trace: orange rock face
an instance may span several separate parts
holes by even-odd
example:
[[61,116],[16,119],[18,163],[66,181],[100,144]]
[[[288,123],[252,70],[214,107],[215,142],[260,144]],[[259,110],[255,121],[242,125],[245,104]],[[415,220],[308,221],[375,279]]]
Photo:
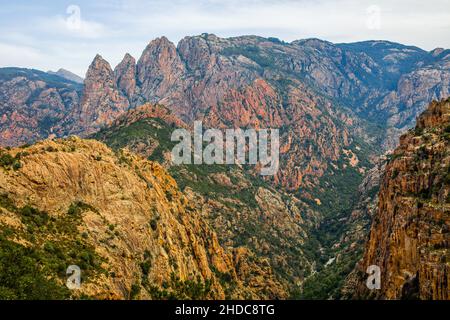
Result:
[[449,290],[450,276],[449,236],[450,220],[450,135],[450,100],[439,102],[433,102],[425,112],[418,118],[416,128],[401,137],[400,145],[393,154],[393,158],[387,165],[379,196],[378,211],[374,218],[370,236],[363,261],[359,267],[361,275],[369,265],[378,265],[381,269],[381,289],[369,292],[362,283],[358,284],[357,297],[373,297],[389,299],[405,299],[409,298],[450,300]]
[[[175,115],[188,124],[195,120],[203,120],[206,126],[227,127],[282,128],[282,169],[273,180],[291,190],[318,185],[318,181],[330,167],[330,163],[346,158],[344,152],[354,141],[355,135],[366,134],[359,118],[367,119],[388,127],[388,137],[396,137],[400,128],[406,128],[417,113],[423,109],[426,101],[448,95],[449,64],[446,50],[429,53],[419,49],[382,41],[338,45],[316,39],[302,40],[286,43],[254,36],[235,37],[226,39],[210,34],[183,38],[176,46],[165,37],[151,41],[137,62],[128,53],[114,71],[100,56],[95,58],[87,73],[81,101],[67,107],[68,97],[50,97],[51,93],[43,94],[42,100],[58,110],[62,108],[65,112],[45,114],[35,104],[27,105],[28,115],[22,110],[8,110],[8,121],[3,120],[0,138],[8,144],[17,144],[18,140],[29,142],[53,134],[60,136],[71,134],[87,135],[97,131],[130,109],[148,102],[167,106]],[[7,97],[13,106],[26,102],[32,95],[18,85],[13,94]],[[13,117],[13,111],[17,111],[25,118]],[[42,82],[35,82],[34,87],[42,86]]]

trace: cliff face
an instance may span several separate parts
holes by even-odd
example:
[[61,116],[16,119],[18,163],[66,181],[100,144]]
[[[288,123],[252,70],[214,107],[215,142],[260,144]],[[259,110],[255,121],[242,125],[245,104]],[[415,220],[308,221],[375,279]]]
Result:
[[389,149],[394,148],[397,144],[399,136],[405,131],[413,125],[415,119],[425,108],[429,101],[442,99],[450,96],[450,54],[449,50],[445,50],[437,54],[433,54],[434,63],[422,65],[408,73],[401,76],[398,82],[396,91],[390,91],[379,104],[374,112],[381,112],[387,114],[387,122],[388,130],[386,136],[385,146]]
[[369,265],[378,265],[381,269],[381,289],[370,292],[365,287],[363,278],[357,285],[356,297],[373,297],[391,299],[414,298],[427,299],[449,299],[450,261],[449,263],[450,191],[449,175],[450,169],[450,137],[450,100],[439,102],[433,102],[425,112],[418,118],[416,128],[401,137],[400,145],[392,155],[392,160],[387,164],[379,196],[378,211],[375,215],[364,257],[357,271],[361,276]]
[[[1,252],[0,265],[6,270],[3,259],[12,247],[24,251],[23,259],[32,259],[40,257],[35,264],[28,265],[24,277],[34,274],[54,280],[55,285],[63,289],[66,268],[73,263],[82,268],[83,283],[80,291],[74,293],[78,297],[85,295],[97,298],[128,299],[133,298],[213,298],[222,299],[226,296],[237,298],[272,298],[285,296],[284,289],[277,285],[270,268],[263,268],[254,262],[243,252],[226,251],[219,243],[216,233],[212,231],[194,204],[178,188],[176,183],[159,164],[144,160],[126,151],[114,152],[98,141],[70,138],[66,140],[45,141],[30,147],[1,151],[0,184],[0,222]],[[19,291],[21,278],[17,278],[17,272],[3,272],[0,294],[25,298]],[[244,267],[252,274],[258,269],[261,276],[259,282],[266,290],[244,286],[238,271]]]
[[116,67],[114,70],[115,81],[118,87],[127,98],[132,101],[134,97],[134,95],[136,88],[136,62],[134,58],[127,53],[124,57],[122,61]]

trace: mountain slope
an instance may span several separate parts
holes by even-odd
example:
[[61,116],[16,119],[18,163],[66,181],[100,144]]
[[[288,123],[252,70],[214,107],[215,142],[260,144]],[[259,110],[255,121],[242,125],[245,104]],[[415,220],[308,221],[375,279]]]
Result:
[[[107,299],[216,298],[270,298],[283,297],[283,289],[277,283],[270,268],[252,261],[252,257],[244,252],[225,249],[219,244],[217,237],[195,206],[178,188],[176,183],[159,164],[142,159],[126,151],[114,152],[98,141],[70,138],[65,140],[45,141],[29,147],[0,151],[0,238],[1,298],[34,298],[33,286],[43,285],[50,290],[41,298],[60,299],[73,295],[77,298],[90,297]],[[73,264],[78,265],[82,270],[83,283],[80,291],[69,293],[64,286],[66,268]],[[243,268],[252,275],[259,275],[257,281],[263,289],[243,285],[239,271]],[[8,259],[13,259],[18,253],[24,262],[11,265]],[[22,281],[29,281],[23,291]]]
[[95,58],[88,71],[81,100],[61,122],[57,133],[67,132],[84,136],[99,130],[130,109],[148,102],[164,104],[188,125],[194,120],[202,120],[208,127],[269,127],[282,129],[282,167],[272,181],[293,191],[302,190],[303,197],[313,199],[320,192],[310,193],[314,188],[325,190],[321,185],[320,179],[329,181],[329,175],[333,175],[333,167],[355,155],[358,160],[355,165],[356,173],[362,175],[355,180],[355,187],[361,182],[362,176],[372,165],[369,160],[383,139],[386,147],[391,146],[392,136],[411,125],[415,115],[421,111],[427,100],[448,96],[449,67],[447,50],[427,52],[417,48],[383,41],[374,41],[350,44],[334,44],[316,39],[299,40],[289,43],[253,36],[247,36],[223,39],[210,34],[182,38],[177,47],[164,36],[149,43],[138,62],[128,54],[114,70],[99,55]]
[[[449,50],[438,49],[428,52],[415,47],[384,41],[370,41],[346,44],[335,44],[317,39],[307,39],[286,43],[273,38],[246,36],[231,38],[220,38],[210,34],[204,34],[199,36],[186,37],[176,46],[164,37],[151,41],[137,62],[128,53],[113,71],[107,62],[98,56],[94,59],[87,76],[82,102],[74,105],[74,112],[62,123],[62,130],[82,134],[84,130],[95,131],[129,108],[138,106],[148,102],[164,104],[183,120],[189,122],[195,119],[203,119],[212,126],[275,126],[290,125],[289,118],[292,112],[297,113],[305,119],[324,112],[322,105],[331,104],[332,114],[343,112],[345,108],[350,109],[361,118],[388,129],[388,133],[378,132],[377,138],[385,140],[385,147],[393,147],[399,133],[412,125],[415,118],[431,100],[445,98],[449,93]],[[304,111],[312,106],[319,109],[313,113]],[[0,102],[7,103],[8,97],[4,97]],[[99,96],[100,87],[106,92]],[[82,128],[77,127],[79,121]]]
[[[412,125],[416,115],[422,111],[428,101],[434,98],[439,99],[448,95],[450,73],[447,50],[427,52],[418,48],[384,41],[372,41],[350,44],[334,44],[316,39],[299,40],[289,43],[253,36],[222,38],[209,34],[185,38],[176,46],[164,37],[151,41],[137,62],[128,54],[115,70],[115,77],[132,108],[147,102],[163,104],[189,125],[194,120],[203,120],[205,126],[222,128],[229,127],[263,127],[282,128],[281,141],[283,145],[282,166],[273,182],[291,190],[305,189],[307,197],[312,198],[310,190],[319,186],[319,181],[324,175],[328,178],[332,165],[345,160],[345,153],[356,154],[360,161],[356,166],[358,171],[366,172],[371,152],[358,153],[358,148],[368,148],[356,140],[365,141],[375,149],[381,144],[390,148],[398,133]],[[127,108],[120,107],[119,113]]]
[[315,253],[319,248],[318,242],[309,243],[309,233],[320,220],[320,215],[307,204],[282,190],[278,190],[262,180],[258,175],[252,175],[250,169],[239,166],[211,165],[172,165],[170,155],[174,143],[169,141],[172,130],[171,124],[176,121],[173,115],[167,114],[167,108],[148,104],[131,111],[118,119],[112,126],[103,129],[92,137],[104,142],[116,150],[126,147],[152,160],[158,161],[165,166],[194,206],[202,215],[216,233],[221,244],[240,253],[238,273],[245,279],[245,285],[256,290],[269,290],[261,286],[260,272],[252,275],[250,267],[246,266],[248,257],[265,267],[273,270],[277,284],[284,292],[284,297],[299,289],[306,278],[315,271]]

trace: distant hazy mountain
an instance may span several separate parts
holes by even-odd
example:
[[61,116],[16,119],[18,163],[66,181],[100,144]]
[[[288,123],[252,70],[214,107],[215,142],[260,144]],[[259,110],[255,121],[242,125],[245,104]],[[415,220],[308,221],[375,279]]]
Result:
[[85,80],[81,77],[65,69],[62,68],[57,71],[58,72],[48,71],[47,73],[60,76],[68,80],[78,83],[82,84],[84,81]]

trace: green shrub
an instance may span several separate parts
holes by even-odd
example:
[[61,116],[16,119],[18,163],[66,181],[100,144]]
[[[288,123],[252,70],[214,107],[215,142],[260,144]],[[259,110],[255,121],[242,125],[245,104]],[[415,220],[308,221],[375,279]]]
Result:
[[68,210],[68,215],[74,216],[78,216],[79,215],[83,212],[89,210],[96,212],[96,210],[91,206],[81,201],[78,201],[71,204]]
[[150,222],[150,226],[153,231],[156,231],[157,229],[157,219],[152,219]]
[[13,165],[12,166],[13,170],[17,171],[18,170],[22,167],[22,163],[21,165],[20,161],[16,161],[18,160],[14,161]]
[[424,130],[424,129],[419,127],[415,127],[414,131],[414,135],[417,136],[421,136],[423,134]]
[[8,153],[1,153],[0,156],[0,165],[4,167],[6,167],[10,166],[14,163],[15,159]]
[[148,276],[151,266],[151,263],[149,259],[146,260],[140,264],[141,270],[144,276]]
[[136,298],[140,293],[141,289],[140,285],[136,283],[132,284],[132,285],[130,289],[130,299],[132,300]]

